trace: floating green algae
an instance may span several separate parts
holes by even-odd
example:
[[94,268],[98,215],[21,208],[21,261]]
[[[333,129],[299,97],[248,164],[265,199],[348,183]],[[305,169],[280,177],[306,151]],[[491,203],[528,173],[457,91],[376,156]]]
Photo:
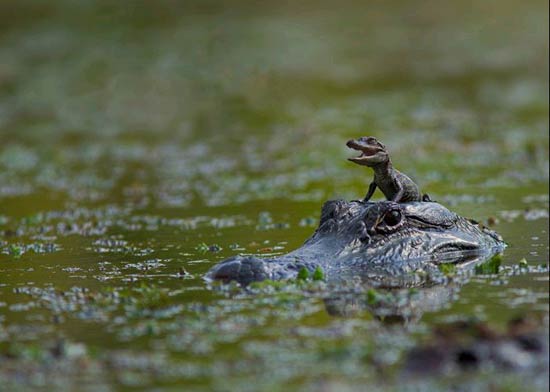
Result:
[[[60,2],[9,1],[0,5],[0,385],[9,390],[75,390],[87,386],[99,390],[153,389],[158,390],[396,390],[409,389],[547,390],[545,368],[530,374],[492,371],[403,380],[400,372],[408,351],[433,338],[442,326],[476,316],[498,331],[522,311],[548,318],[548,117],[547,2],[409,2],[279,3],[167,2],[119,4]],[[201,279],[211,265],[237,254],[272,257],[298,248],[316,227],[322,203],[328,199],[360,199],[365,193],[373,173],[347,163],[346,139],[374,134],[388,146],[395,166],[415,179],[424,191],[459,214],[490,224],[510,244],[501,257],[477,266],[465,276],[449,267],[433,285],[401,289],[372,287],[353,276],[335,287],[324,271],[301,272],[301,280],[218,287]]]

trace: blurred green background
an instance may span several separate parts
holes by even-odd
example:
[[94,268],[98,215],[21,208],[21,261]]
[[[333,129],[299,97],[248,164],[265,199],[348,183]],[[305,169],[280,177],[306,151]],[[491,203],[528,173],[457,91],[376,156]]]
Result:
[[[155,182],[152,197],[211,204],[230,204],[238,200],[277,197],[314,189],[318,199],[363,188],[370,174],[346,163],[345,139],[368,134],[376,135],[389,146],[397,166],[427,184],[443,179],[439,185],[467,183],[467,187],[548,180],[548,31],[547,2],[375,2],[252,2],[99,1],[1,2],[0,133],[3,194],[19,194],[41,186],[52,192],[87,194],[104,191],[103,197],[112,197],[123,176],[135,179],[141,167]],[[23,188],[20,175],[34,177]]]
[[[510,268],[523,258],[531,267],[548,264],[548,1],[539,1],[165,1],[0,1],[0,379],[11,387],[74,388],[89,383],[92,389],[116,390],[136,387],[277,390],[281,388],[343,390],[371,386],[398,388],[398,379],[379,377],[366,356],[389,352],[388,367],[397,364],[400,353],[436,323],[473,315],[499,325],[522,309],[548,318],[548,275],[530,271],[510,279],[500,276],[478,277],[462,288],[459,300],[424,315],[414,327],[386,327],[366,312],[342,320],[329,317],[320,298],[226,297],[207,288],[200,276],[217,261],[238,253],[285,253],[299,246],[314,229],[322,202],[330,198],[360,199],[366,191],[372,172],[347,162],[346,139],[367,135],[376,136],[388,146],[395,166],[415,179],[432,198],[469,217],[492,222],[510,245],[502,263]],[[204,253],[212,244],[223,250]],[[191,275],[181,280],[182,267]]]

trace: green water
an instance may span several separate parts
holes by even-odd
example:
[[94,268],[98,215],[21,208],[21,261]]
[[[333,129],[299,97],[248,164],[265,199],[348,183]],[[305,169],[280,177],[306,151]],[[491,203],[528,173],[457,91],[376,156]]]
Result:
[[[412,387],[398,372],[404,353],[428,335],[433,326],[474,316],[499,329],[511,318],[524,313],[548,321],[548,3],[540,1],[415,2],[201,2],[2,1],[0,13],[0,389],[88,390],[178,390],[182,387],[209,390],[356,390]],[[492,225],[508,243],[498,274],[479,272],[462,285],[438,288],[446,293],[440,303],[406,308],[403,323],[387,323],[364,306],[333,312],[324,287],[250,293],[208,287],[201,277],[215,263],[237,253],[282,254],[299,247],[314,229],[324,200],[363,197],[372,173],[347,161],[346,139],[364,135],[376,135],[390,150],[395,166],[417,180],[423,190],[456,212]],[[490,374],[473,378],[473,387],[515,390],[521,386],[540,390],[540,380]],[[418,380],[427,389],[464,379]]]

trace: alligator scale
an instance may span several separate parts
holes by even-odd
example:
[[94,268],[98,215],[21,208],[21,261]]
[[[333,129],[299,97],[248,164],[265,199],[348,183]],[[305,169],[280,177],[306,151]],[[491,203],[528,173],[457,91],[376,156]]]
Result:
[[[460,216],[426,197],[421,201],[402,202],[403,188],[412,189],[416,200],[421,199],[416,187],[408,177],[392,171],[393,180],[397,180],[396,197],[387,197],[392,200],[373,202],[368,201],[374,189],[367,196],[367,200],[346,202],[342,200],[328,201],[323,205],[319,226],[311,237],[299,248],[287,254],[273,258],[261,258],[254,256],[236,256],[223,261],[211,269],[205,277],[210,280],[235,281],[245,285],[254,281],[292,279],[304,268],[312,273],[321,267],[327,280],[345,279],[351,276],[380,277],[401,279],[421,270],[428,270],[442,263],[462,264],[474,260],[484,260],[503,250],[506,245],[498,234],[474,221]],[[369,151],[362,145],[347,143],[353,148]],[[378,177],[378,185],[385,186]]]

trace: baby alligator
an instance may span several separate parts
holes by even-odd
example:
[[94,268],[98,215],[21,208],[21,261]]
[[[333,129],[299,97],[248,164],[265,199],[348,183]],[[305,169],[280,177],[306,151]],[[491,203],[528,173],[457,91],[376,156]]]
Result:
[[356,140],[350,140],[346,143],[348,147],[361,152],[360,156],[352,158],[348,158],[351,162],[373,168],[374,172],[374,180],[370,183],[368,191],[363,202],[369,201],[378,186],[389,201],[400,202],[430,201],[428,195],[421,196],[418,186],[407,176],[399,171],[394,169],[386,147],[374,137],[362,137]]

